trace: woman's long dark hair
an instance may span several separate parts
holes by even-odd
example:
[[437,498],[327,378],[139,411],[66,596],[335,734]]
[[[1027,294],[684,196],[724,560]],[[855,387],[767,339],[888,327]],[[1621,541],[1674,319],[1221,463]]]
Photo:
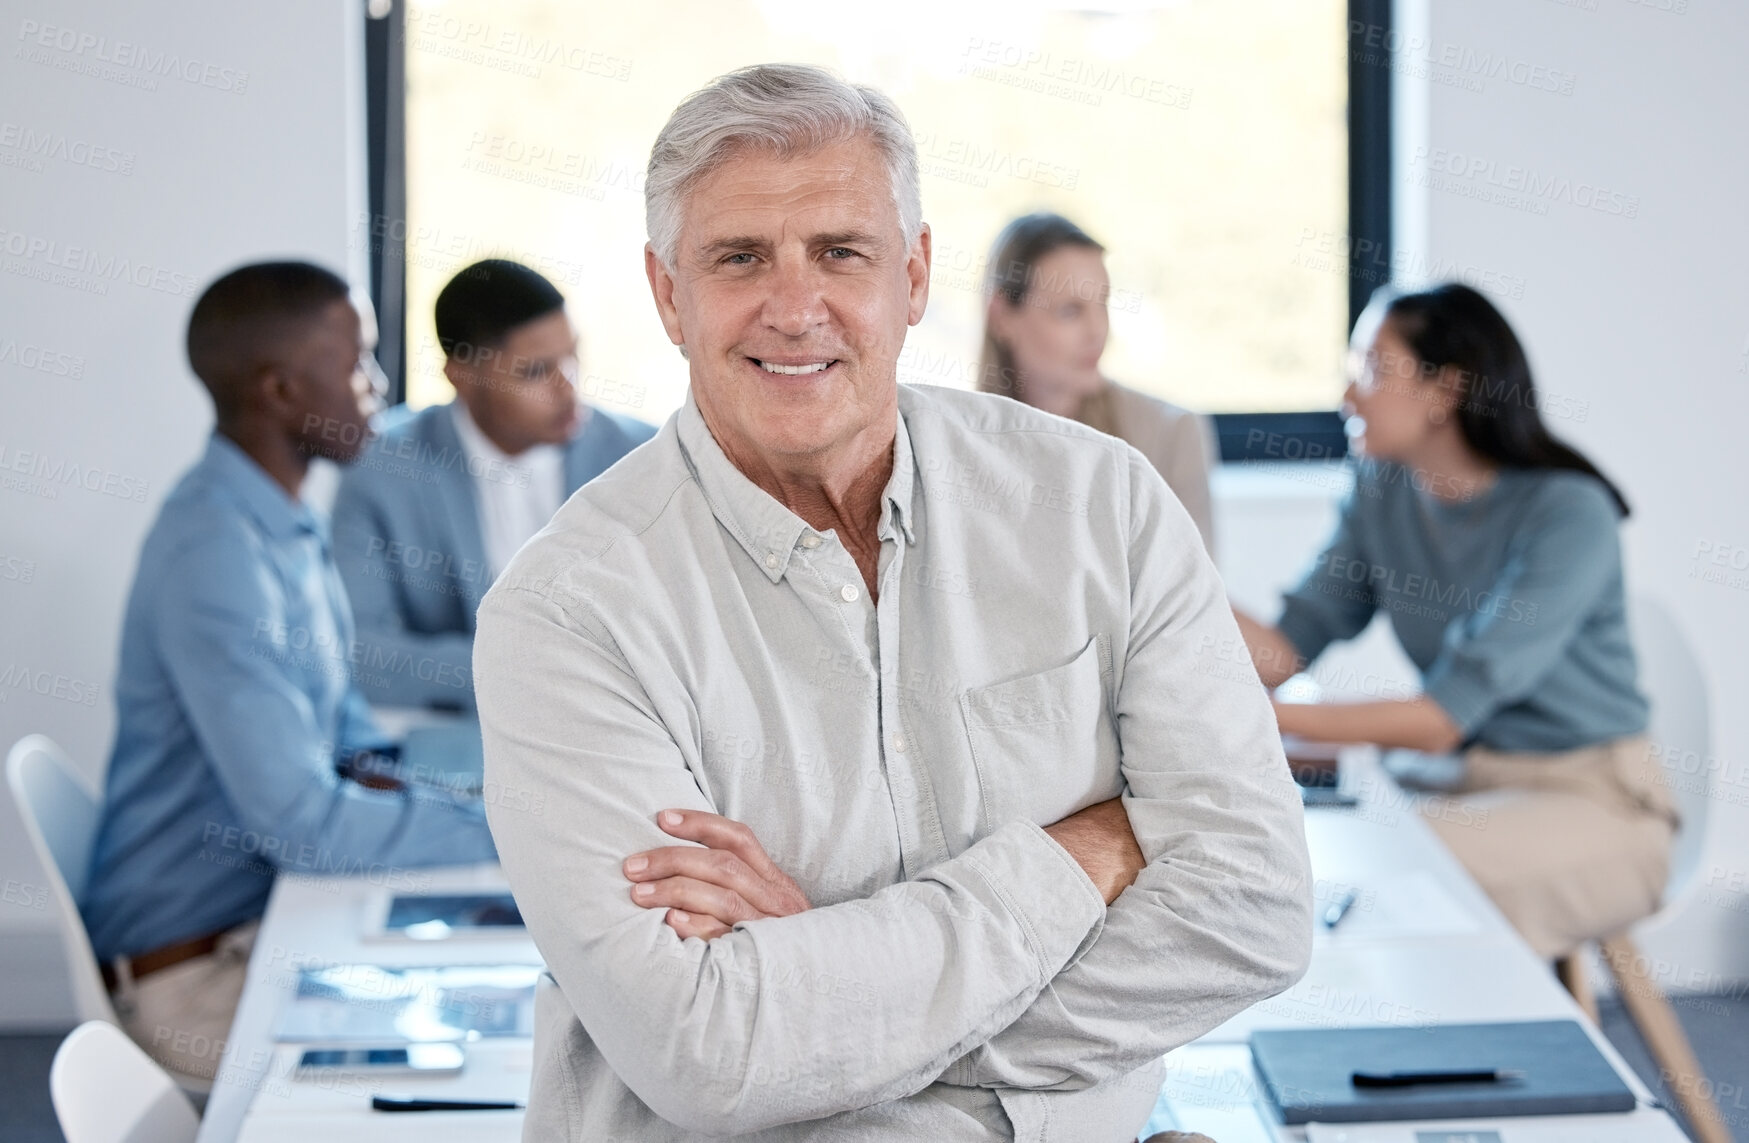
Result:
[[1477,291],[1460,283],[1447,283],[1414,292],[1381,291],[1372,304],[1383,302],[1383,318],[1414,353],[1420,364],[1422,377],[1431,379],[1447,367],[1457,369],[1461,387],[1455,409],[1462,437],[1476,453],[1504,467],[1572,470],[1596,478],[1610,494],[1625,519],[1630,507],[1620,490],[1586,457],[1550,434],[1542,418],[1539,399],[1521,343],[1501,313]]
[[[998,296],[1010,307],[1020,306],[1026,297],[1036,264],[1049,254],[1065,246],[1087,248],[1103,253],[1105,248],[1073,222],[1055,213],[1039,212],[1015,218],[1001,231],[994,244],[986,269],[985,292],[992,297]],[[1012,353],[994,337],[987,317],[976,389],[1024,400]]]

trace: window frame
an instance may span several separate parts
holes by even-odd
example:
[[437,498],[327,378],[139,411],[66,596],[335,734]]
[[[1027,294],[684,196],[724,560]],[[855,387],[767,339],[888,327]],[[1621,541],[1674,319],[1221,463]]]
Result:
[[376,357],[390,383],[387,401],[392,407],[406,400],[406,298],[405,225],[396,225],[406,219],[404,3],[391,0],[385,5],[365,4],[365,65],[368,225],[362,229],[366,236],[370,279],[369,292],[378,319],[379,335]]
[[[1365,42],[1391,43],[1393,0],[1349,0],[1347,7],[1348,135],[1348,236],[1347,247],[1350,330],[1379,284],[1378,266],[1391,266],[1392,197],[1391,66]],[[1258,413],[1212,413],[1222,463],[1275,462],[1298,460],[1330,461],[1348,455],[1348,443],[1340,414],[1333,409]]]

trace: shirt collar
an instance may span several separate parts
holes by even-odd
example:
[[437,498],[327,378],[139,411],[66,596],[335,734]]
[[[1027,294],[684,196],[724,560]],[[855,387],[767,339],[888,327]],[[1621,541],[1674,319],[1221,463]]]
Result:
[[466,451],[484,461],[495,462],[506,466],[536,469],[558,463],[564,451],[557,445],[536,445],[514,456],[504,452],[493,443],[473,420],[460,400],[455,400],[450,407],[457,435]]
[[[803,536],[812,533],[812,527],[752,481],[728,460],[706,425],[689,388],[685,402],[678,414],[678,429],[683,456],[717,518],[773,583],[782,579]],[[883,540],[896,538],[901,530],[907,542],[915,542],[911,524],[914,458],[902,412],[896,419],[893,472],[885,489],[878,536]]]
[[229,491],[273,540],[293,539],[302,534],[312,534],[325,541],[324,531],[313,509],[302,500],[290,497],[255,460],[233,441],[215,430],[199,466],[212,475],[216,485]]
[[896,424],[893,459],[893,471],[884,493],[880,536],[883,540],[896,538],[897,531],[902,531],[907,544],[916,543],[912,522],[913,516],[914,458],[904,411],[907,402],[905,388],[901,385],[899,408]]

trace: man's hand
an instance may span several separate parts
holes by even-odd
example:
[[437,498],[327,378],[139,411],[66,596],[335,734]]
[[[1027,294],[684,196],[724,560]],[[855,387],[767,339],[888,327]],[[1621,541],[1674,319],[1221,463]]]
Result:
[[697,936],[707,940],[725,934],[740,921],[795,914],[812,908],[804,893],[770,858],[747,825],[704,811],[665,810],[657,815],[657,824],[666,834],[703,845],[666,847],[630,855],[622,865],[626,877],[633,882],[632,899],[639,906],[668,908],[666,923],[683,938]]
[[1044,829],[1082,867],[1109,906],[1124,889],[1133,883],[1146,862],[1137,844],[1120,797],[1114,798],[1081,810]]

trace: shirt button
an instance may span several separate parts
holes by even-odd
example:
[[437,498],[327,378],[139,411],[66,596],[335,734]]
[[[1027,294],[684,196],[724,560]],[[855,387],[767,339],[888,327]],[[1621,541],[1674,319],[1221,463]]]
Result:
[[804,548],[809,549],[815,549],[820,545],[821,541],[819,536],[812,534],[807,534],[802,538],[801,543]]
[[846,602],[855,602],[859,597],[859,591],[855,586],[847,584],[841,588],[841,598]]
[[905,753],[907,748],[907,742],[903,735],[895,735],[893,741],[893,745],[896,752],[901,753]]
[[775,569],[779,566],[780,561],[776,554],[768,554],[765,558],[765,567]]

